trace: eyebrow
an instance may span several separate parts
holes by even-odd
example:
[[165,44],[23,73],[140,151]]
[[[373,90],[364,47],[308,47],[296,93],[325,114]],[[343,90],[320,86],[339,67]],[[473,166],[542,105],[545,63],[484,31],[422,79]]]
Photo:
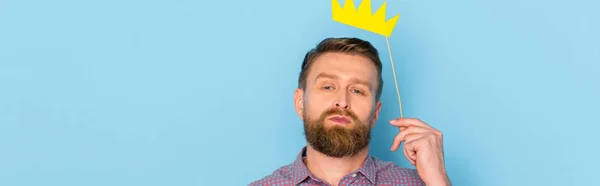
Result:
[[[372,89],[372,88],[371,84],[367,81],[361,79],[355,78],[357,77],[352,77],[351,80],[352,83],[361,84],[366,86],[370,89]],[[316,81],[321,78],[335,79],[335,80],[339,79],[338,76],[331,74],[325,73],[321,73],[316,76],[315,81]]]

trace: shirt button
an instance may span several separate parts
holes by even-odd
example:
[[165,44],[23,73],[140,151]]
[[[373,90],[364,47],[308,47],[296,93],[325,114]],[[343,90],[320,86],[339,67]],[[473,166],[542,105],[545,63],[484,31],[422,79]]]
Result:
[[352,176],[352,177],[356,177],[357,175],[355,172]]

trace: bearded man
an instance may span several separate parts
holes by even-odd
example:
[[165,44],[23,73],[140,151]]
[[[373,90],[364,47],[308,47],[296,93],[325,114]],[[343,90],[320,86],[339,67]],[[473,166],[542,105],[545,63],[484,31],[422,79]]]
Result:
[[451,185],[445,169],[442,145],[442,133],[416,118],[398,118],[390,120],[390,125],[397,127],[401,130],[394,139],[391,150],[395,152],[404,141],[403,154],[417,169],[403,168],[391,162],[384,161],[369,155],[369,145],[372,129],[377,121],[382,104],[380,100],[383,85],[382,74],[382,65],[377,51],[369,42],[356,38],[326,38],[306,54],[302,64],[297,87],[294,93],[295,110],[304,123],[304,133],[308,144],[299,152],[295,161],[276,170],[271,174],[249,184],[250,185],[288,186],[305,185],[427,185],[443,186]]

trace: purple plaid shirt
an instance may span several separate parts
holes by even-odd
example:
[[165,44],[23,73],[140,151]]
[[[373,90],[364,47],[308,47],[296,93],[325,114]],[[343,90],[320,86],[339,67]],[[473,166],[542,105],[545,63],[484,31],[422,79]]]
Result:
[[[377,159],[377,157],[369,156],[361,168],[347,175],[341,179],[338,185],[341,186],[369,186],[373,185],[382,186],[425,186],[424,182],[420,178],[415,169],[402,168],[392,163]],[[276,170],[271,174],[264,177],[249,184],[249,186],[295,186],[299,185],[304,186],[330,185],[311,174],[303,162],[303,158],[305,155],[306,147],[304,147],[293,163],[283,166]]]

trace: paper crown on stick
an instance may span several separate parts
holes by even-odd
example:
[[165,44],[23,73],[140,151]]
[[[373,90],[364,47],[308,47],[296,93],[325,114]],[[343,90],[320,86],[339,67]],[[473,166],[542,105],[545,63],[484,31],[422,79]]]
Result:
[[392,34],[394,28],[400,16],[399,14],[386,21],[386,4],[385,1],[382,5],[373,15],[371,9],[371,0],[363,0],[359,6],[357,11],[356,9],[353,0],[346,0],[343,7],[339,4],[338,0],[332,0],[332,19],[335,21],[372,32],[388,37]]

